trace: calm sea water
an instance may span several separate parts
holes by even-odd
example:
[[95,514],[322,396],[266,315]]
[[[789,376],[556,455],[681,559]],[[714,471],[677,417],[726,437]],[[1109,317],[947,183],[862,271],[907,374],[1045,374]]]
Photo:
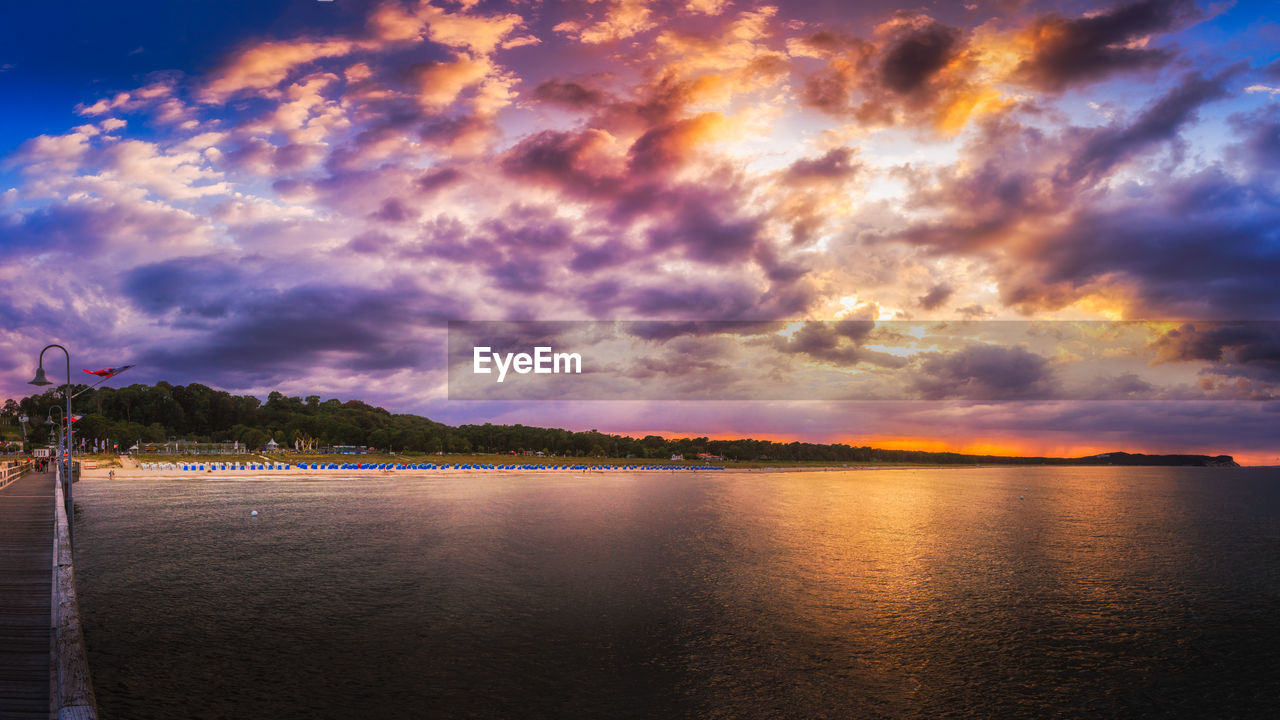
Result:
[[641,474],[271,479],[86,480],[77,485],[76,569],[92,674],[104,719],[162,718],[771,718],[1144,716],[1275,717],[1280,697],[1280,471],[1262,469],[1004,468],[694,475]]

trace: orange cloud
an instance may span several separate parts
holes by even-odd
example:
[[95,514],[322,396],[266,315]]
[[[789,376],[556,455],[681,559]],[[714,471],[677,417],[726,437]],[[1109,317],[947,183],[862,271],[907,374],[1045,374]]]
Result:
[[[433,42],[482,54],[492,53],[514,29],[523,25],[523,20],[519,15],[473,16],[465,13],[475,4],[464,5],[462,13],[451,13],[423,0],[414,12],[407,12],[395,4],[383,5],[370,16],[369,25],[374,34],[381,40],[388,42],[401,42],[421,39],[424,33]],[[530,44],[538,42],[536,38],[526,37],[518,44]]]
[[416,75],[419,103],[429,110],[440,110],[453,102],[468,88],[479,85],[495,70],[493,63],[486,57],[473,57],[460,52],[453,62],[428,64],[420,67]]
[[585,24],[574,21],[566,21],[553,28],[555,31],[574,36],[583,44],[601,44],[613,42],[631,37],[656,26],[649,4],[649,0],[615,0],[604,13],[604,17],[593,23]]
[[680,165],[697,147],[710,141],[727,126],[727,119],[720,113],[713,112],[682,119],[653,129],[641,136],[631,148],[632,166],[639,169],[668,169]]
[[294,68],[319,59],[344,56],[353,51],[359,45],[353,41],[333,39],[318,41],[270,42],[248,49],[240,54],[208,83],[201,94],[201,100],[207,103],[218,103],[237,93],[250,90],[266,90],[274,87],[286,79]]

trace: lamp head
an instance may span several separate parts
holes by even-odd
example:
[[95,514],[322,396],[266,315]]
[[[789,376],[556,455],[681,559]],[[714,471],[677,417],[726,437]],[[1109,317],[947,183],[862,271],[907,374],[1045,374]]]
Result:
[[52,382],[47,379],[42,365],[37,368],[35,377],[28,383],[30,384],[40,386],[45,386],[53,384]]

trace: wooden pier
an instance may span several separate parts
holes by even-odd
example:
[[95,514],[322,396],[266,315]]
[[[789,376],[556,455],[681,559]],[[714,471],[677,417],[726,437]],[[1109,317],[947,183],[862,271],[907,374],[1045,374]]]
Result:
[[0,720],[96,719],[96,710],[86,662],[75,593],[68,519],[62,503],[62,493],[54,472],[21,474],[5,467],[4,482],[0,482]]
[[28,473],[0,489],[0,720],[48,719],[53,715],[52,678],[52,595],[55,524],[54,473]]

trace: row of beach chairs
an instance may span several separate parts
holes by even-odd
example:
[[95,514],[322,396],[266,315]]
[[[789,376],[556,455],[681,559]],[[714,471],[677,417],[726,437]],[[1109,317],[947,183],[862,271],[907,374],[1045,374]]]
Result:
[[[633,465],[541,464],[401,463],[315,463],[297,462],[296,469],[302,470],[506,470],[529,471],[641,471],[664,470],[725,470],[722,466]],[[198,472],[219,471],[290,470],[295,468],[294,464],[280,463],[142,463],[143,470],[177,470]]]

